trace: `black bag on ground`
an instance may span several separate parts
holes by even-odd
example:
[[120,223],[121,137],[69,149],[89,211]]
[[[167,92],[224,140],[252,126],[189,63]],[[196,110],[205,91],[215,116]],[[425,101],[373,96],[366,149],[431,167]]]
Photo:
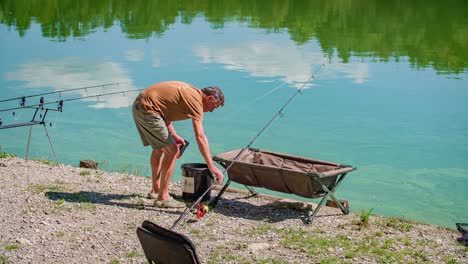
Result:
[[195,247],[191,241],[187,237],[183,235],[157,225],[149,221],[144,221],[141,227],[137,227],[137,234],[146,257],[149,263],[165,264],[178,263],[200,263],[196,251]]

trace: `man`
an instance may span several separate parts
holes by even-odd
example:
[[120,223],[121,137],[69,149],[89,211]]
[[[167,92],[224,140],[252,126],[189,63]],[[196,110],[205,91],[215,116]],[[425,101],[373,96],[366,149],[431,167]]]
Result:
[[218,107],[224,105],[224,96],[221,90],[215,86],[199,89],[187,83],[179,81],[168,81],[155,84],[142,91],[137,97],[133,105],[132,113],[137,128],[144,146],[151,145],[153,149],[150,160],[152,175],[152,189],[148,197],[156,197],[155,206],[166,208],[180,208],[185,207],[184,203],[174,200],[169,193],[169,186],[176,160],[179,154],[179,146],[185,144],[184,139],[177,134],[172,122],[187,119],[192,119],[193,127],[199,149],[208,167],[218,182],[223,183],[223,174],[214,164],[212,158],[208,141],[203,129],[203,112],[211,112]]

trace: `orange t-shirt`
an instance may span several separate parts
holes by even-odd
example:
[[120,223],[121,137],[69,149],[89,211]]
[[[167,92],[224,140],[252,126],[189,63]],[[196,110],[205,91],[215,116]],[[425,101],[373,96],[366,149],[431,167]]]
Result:
[[152,85],[143,91],[140,96],[139,102],[147,112],[152,113],[159,114],[164,120],[169,122],[183,120],[191,118],[195,120],[203,120],[203,92],[199,89],[187,83],[179,81],[167,81]]

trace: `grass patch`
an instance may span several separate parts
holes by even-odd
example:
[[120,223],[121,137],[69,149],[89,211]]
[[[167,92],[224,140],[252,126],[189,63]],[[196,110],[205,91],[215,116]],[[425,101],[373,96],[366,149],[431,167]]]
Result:
[[109,264],[120,264],[120,260],[116,259],[114,259],[110,261]]
[[410,223],[407,221],[393,217],[392,217],[385,219],[383,224],[388,227],[395,229],[401,232],[407,232],[411,231],[414,226]]
[[82,171],[80,171],[79,175],[82,176],[87,176],[91,174],[91,172],[86,170]]
[[203,232],[201,230],[197,229],[192,229],[191,231],[190,229],[190,234],[197,235],[201,234]]
[[251,231],[251,234],[259,236],[260,235],[264,235],[270,232],[277,233],[282,233],[282,230],[274,228],[269,225],[265,224],[262,224]]
[[52,166],[56,166],[57,164],[57,162],[55,161],[44,159],[36,158],[34,158],[30,160],[47,165]]
[[123,174],[127,174],[131,175],[140,176],[142,175],[142,172],[140,168],[136,167],[132,167],[132,165],[127,164],[123,164],[119,166],[119,168],[118,172]]
[[61,190],[60,186],[56,185],[50,185],[36,184],[32,184],[28,186],[28,190],[34,194],[38,194],[42,193],[47,190],[50,191],[59,191]]
[[359,230],[361,230],[367,227],[368,227],[369,223],[370,215],[371,217],[373,209],[369,209],[371,210],[364,210],[360,211],[359,215],[360,219],[359,223],[358,221]]
[[283,239],[281,242],[281,244],[289,248],[298,249],[305,251],[309,256],[314,256],[319,252],[327,250],[331,248],[339,247],[345,249],[349,249],[351,246],[351,242],[343,235],[339,235],[336,237],[321,237],[313,236],[309,233],[305,231],[299,230],[294,230],[288,229],[283,231],[282,235]]
[[356,258],[357,252],[355,251],[347,251],[345,254],[345,258],[349,259],[353,259],[355,256]]
[[9,263],[9,259],[8,256],[1,256],[0,258],[0,262],[1,264],[5,264]]
[[137,229],[137,225],[134,223],[129,223],[128,226],[129,231],[130,230],[134,230]]
[[21,245],[14,243],[10,243],[12,244],[6,244],[4,248],[6,249],[4,250],[15,250],[19,248],[20,246]]
[[2,152],[0,154],[0,158],[5,158],[16,157],[13,155],[8,153]]
[[289,263],[289,262],[281,260],[282,259],[274,258],[264,258],[256,260],[256,263],[263,264],[285,264]]
[[248,245],[244,243],[239,243],[241,244],[236,244],[234,248],[236,250],[240,250],[247,249],[248,247]]
[[82,203],[81,205],[80,203],[79,209],[80,209],[84,211],[93,211],[97,209],[97,205],[88,203]]
[[335,257],[328,257],[330,258],[325,258],[319,261],[321,262],[318,263],[323,264],[328,264],[343,263],[339,258]]
[[62,180],[57,179],[53,181],[55,184],[62,185],[66,184],[66,182]]
[[[418,243],[412,243],[410,237],[407,235],[397,238],[386,238],[385,233],[381,231],[376,231],[363,237],[355,237],[351,234],[341,234],[334,236],[330,236],[325,234],[321,234],[319,230],[310,231],[310,230],[281,229],[275,228],[270,225],[264,224],[251,231],[252,234],[259,235],[264,235],[272,232],[280,235],[279,242],[283,247],[307,254],[310,258],[314,259],[314,263],[330,263],[361,262],[363,257],[368,261],[379,263],[404,263],[409,261],[420,262],[426,262],[430,260],[432,250],[430,249],[440,245],[433,241],[427,240],[419,240]],[[337,256],[330,257],[328,252],[333,252],[338,248],[344,252]],[[273,263],[271,259],[262,259],[254,261],[257,263]],[[370,215],[370,211],[366,211],[364,215]],[[220,257],[216,260],[225,260]],[[402,248],[397,250],[394,248]]]
[[438,243],[432,240],[428,239],[422,239],[418,241],[418,245],[425,246],[427,246],[433,249],[434,249],[440,246]]
[[[242,256],[235,254],[231,252],[221,252],[219,249],[214,252],[213,253],[208,261],[209,264],[226,263],[233,263],[248,264],[252,263],[251,261]],[[265,262],[268,263],[273,263],[271,262]],[[278,262],[276,263],[280,263],[282,262]]]
[[65,202],[65,200],[63,199],[59,199],[55,201],[55,204],[59,206],[62,206]]
[[448,256],[444,258],[447,264],[459,264],[459,262],[451,256]]
[[136,251],[131,251],[126,254],[126,258],[131,258],[143,256],[142,254]]
[[145,202],[146,201],[142,198],[140,196],[137,200],[137,204],[141,206],[144,206]]

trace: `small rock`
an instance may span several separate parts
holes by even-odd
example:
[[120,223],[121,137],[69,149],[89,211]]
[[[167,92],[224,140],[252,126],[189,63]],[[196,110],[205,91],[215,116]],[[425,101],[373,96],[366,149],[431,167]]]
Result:
[[27,246],[31,245],[31,241],[25,238],[20,238],[15,241],[21,245],[25,245]]
[[271,245],[268,243],[253,243],[248,246],[248,249],[253,252],[257,252],[257,251],[269,248]]

